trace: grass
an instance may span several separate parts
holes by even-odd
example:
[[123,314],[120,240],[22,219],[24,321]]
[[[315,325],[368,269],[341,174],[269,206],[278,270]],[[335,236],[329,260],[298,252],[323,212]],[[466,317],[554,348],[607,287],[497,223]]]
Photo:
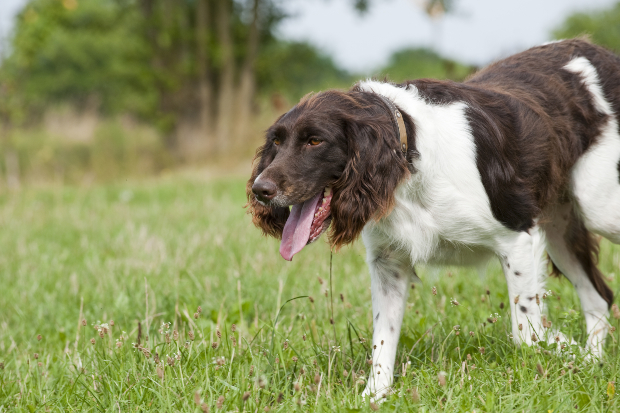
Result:
[[[277,241],[261,237],[244,214],[244,183],[242,179],[202,179],[175,176],[146,182],[91,187],[27,188],[17,192],[0,193],[0,412],[86,411],[99,412],[182,411],[186,412],[215,411],[388,411],[619,411],[614,382],[619,374],[618,330],[607,341],[605,358],[599,362],[588,361],[571,347],[558,352],[544,346],[516,347],[509,338],[510,318],[506,286],[498,264],[491,265],[485,280],[469,269],[442,269],[437,280],[424,267],[418,272],[425,283],[412,289],[397,358],[400,367],[393,395],[377,407],[361,399],[372,331],[369,278],[361,242],[333,256],[333,279],[330,292],[329,277],[330,250],[324,241],[305,249],[291,264],[279,258]],[[585,328],[576,294],[566,279],[551,279],[548,286],[555,293],[547,299],[552,324],[584,344]],[[604,242],[600,264],[617,294],[620,248]],[[489,323],[486,318],[497,313],[498,322]],[[449,304],[454,297],[461,305]]]

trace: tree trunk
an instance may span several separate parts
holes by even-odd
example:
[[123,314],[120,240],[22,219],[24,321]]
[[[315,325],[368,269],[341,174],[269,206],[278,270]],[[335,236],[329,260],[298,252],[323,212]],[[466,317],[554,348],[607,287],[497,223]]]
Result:
[[232,145],[233,137],[231,131],[231,123],[234,107],[234,66],[233,44],[231,32],[231,19],[230,0],[218,0],[218,28],[219,42],[221,50],[222,63],[220,69],[220,87],[218,99],[218,113],[216,127],[216,137],[218,144],[218,150],[221,155],[229,151]]
[[197,51],[198,81],[199,85],[198,89],[199,99],[199,116],[201,133],[207,138],[212,132],[212,90],[209,64],[207,51],[208,43],[209,15],[209,8],[206,0],[197,0],[196,20],[196,41]]
[[261,0],[252,0],[253,5],[252,10],[253,11],[247,43],[247,52],[241,73],[240,81],[240,85],[237,102],[239,119],[237,126],[236,136],[243,141],[247,141],[252,119],[252,110],[255,91],[255,63],[258,52],[259,38],[258,21]]

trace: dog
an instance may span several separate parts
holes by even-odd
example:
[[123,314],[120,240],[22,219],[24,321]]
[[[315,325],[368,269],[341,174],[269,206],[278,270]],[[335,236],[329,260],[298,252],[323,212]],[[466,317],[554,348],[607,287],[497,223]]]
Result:
[[247,185],[248,209],[255,225],[267,235],[281,238],[280,254],[287,261],[326,231],[334,250],[362,236],[371,278],[373,324],[372,369],[364,394],[379,397],[389,392],[393,382],[395,357],[411,278],[418,278],[413,267],[420,262],[436,265],[481,265],[492,257],[498,257],[507,281],[511,306],[512,337],[516,343],[530,344],[539,340],[569,340],[558,332],[545,333],[543,315],[548,253],[554,272],[564,274],[576,288],[585,316],[588,335],[586,349],[594,358],[600,356],[609,327],[607,318],[614,297],[597,266],[599,235],[620,244],[620,129],[617,115],[620,111],[620,57],[581,38],[542,45],[493,63],[462,83],[422,78],[398,84],[370,80],[357,83],[348,91],[330,90],[306,96],[267,130],[265,143],[258,150],[254,169]]

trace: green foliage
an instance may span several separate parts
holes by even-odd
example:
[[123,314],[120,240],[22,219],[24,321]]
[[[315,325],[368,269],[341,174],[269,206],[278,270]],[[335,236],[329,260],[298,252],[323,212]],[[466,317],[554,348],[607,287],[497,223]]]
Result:
[[79,107],[95,99],[104,113],[116,113],[124,111],[142,115],[153,112],[158,98],[148,45],[144,41],[138,30],[140,17],[136,8],[115,0],[82,0],[78,1],[32,0],[18,16],[12,43],[12,52],[3,63],[3,77],[12,93],[20,94],[25,104],[32,109],[41,110],[51,103],[72,102]]
[[350,86],[353,80],[352,76],[345,71],[337,67],[330,57],[319,51],[316,47],[304,42],[289,42],[279,41],[271,44],[262,51],[257,63],[257,78],[262,91],[268,93],[278,92],[295,101],[304,95],[312,91],[317,91],[329,88]]
[[[202,177],[169,176],[163,179],[106,186],[26,189],[16,192],[0,191],[0,283],[0,411],[202,411],[195,401],[214,411],[296,411],[373,411],[360,396],[367,376],[372,322],[368,272],[360,243],[333,256],[333,284],[329,285],[329,247],[322,241],[307,248],[290,263],[279,258],[277,240],[263,238],[244,213],[245,187],[244,179],[206,180]],[[517,348],[510,339],[511,323],[505,280],[497,263],[482,281],[472,269],[442,270],[441,277],[435,281],[423,267],[418,272],[424,282],[411,290],[397,357],[395,393],[379,406],[380,411],[515,412],[618,411],[620,404],[615,388],[620,371],[618,331],[607,341],[605,358],[596,363],[570,347],[559,351],[556,344]],[[585,331],[583,316],[570,309],[580,308],[574,289],[566,279],[550,279],[547,304],[554,326],[584,345]],[[611,289],[618,291],[619,247],[603,242],[600,260],[603,273],[612,276]],[[334,325],[330,324],[332,304],[328,292],[332,291]],[[438,375],[445,375],[445,385],[439,384]],[[437,286],[437,295],[431,295],[431,286]],[[486,322],[491,313],[498,321]],[[451,306],[452,297],[461,304]]]
[[[157,131],[153,128],[113,117],[98,121],[91,138],[74,139],[48,131],[41,127],[13,128],[0,141],[0,154],[10,150],[16,154],[19,165],[19,175],[24,182],[37,182],[78,183],[94,180],[100,182],[116,181],[128,176],[146,176],[155,174],[172,165],[173,159]],[[0,156],[0,171],[6,170],[5,158]]]
[[418,48],[414,49],[406,49],[396,52],[391,56],[387,66],[386,66],[379,71],[379,75],[386,75],[391,81],[401,82],[406,80],[422,78],[451,79],[461,81],[475,70],[473,67],[464,65],[452,60],[444,58],[432,50],[424,48]]
[[588,13],[576,13],[568,17],[558,28],[553,31],[553,37],[557,39],[571,38],[583,35],[588,35],[594,43],[598,44],[616,52],[620,52],[620,2],[609,9]]

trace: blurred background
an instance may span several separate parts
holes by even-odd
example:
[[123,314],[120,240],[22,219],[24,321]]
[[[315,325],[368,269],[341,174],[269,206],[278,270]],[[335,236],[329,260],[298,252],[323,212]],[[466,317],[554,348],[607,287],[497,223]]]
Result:
[[549,40],[588,34],[594,42],[620,52],[620,4],[614,0],[532,0],[510,1],[482,0],[1,0],[0,5],[0,190],[36,183],[87,185],[96,182],[112,182],[131,177],[152,176],[184,168],[210,168],[227,173],[245,173],[264,130],[306,93],[327,88],[349,88],[357,79],[373,76],[399,81],[409,78],[429,77],[462,80],[478,68],[499,58]]

